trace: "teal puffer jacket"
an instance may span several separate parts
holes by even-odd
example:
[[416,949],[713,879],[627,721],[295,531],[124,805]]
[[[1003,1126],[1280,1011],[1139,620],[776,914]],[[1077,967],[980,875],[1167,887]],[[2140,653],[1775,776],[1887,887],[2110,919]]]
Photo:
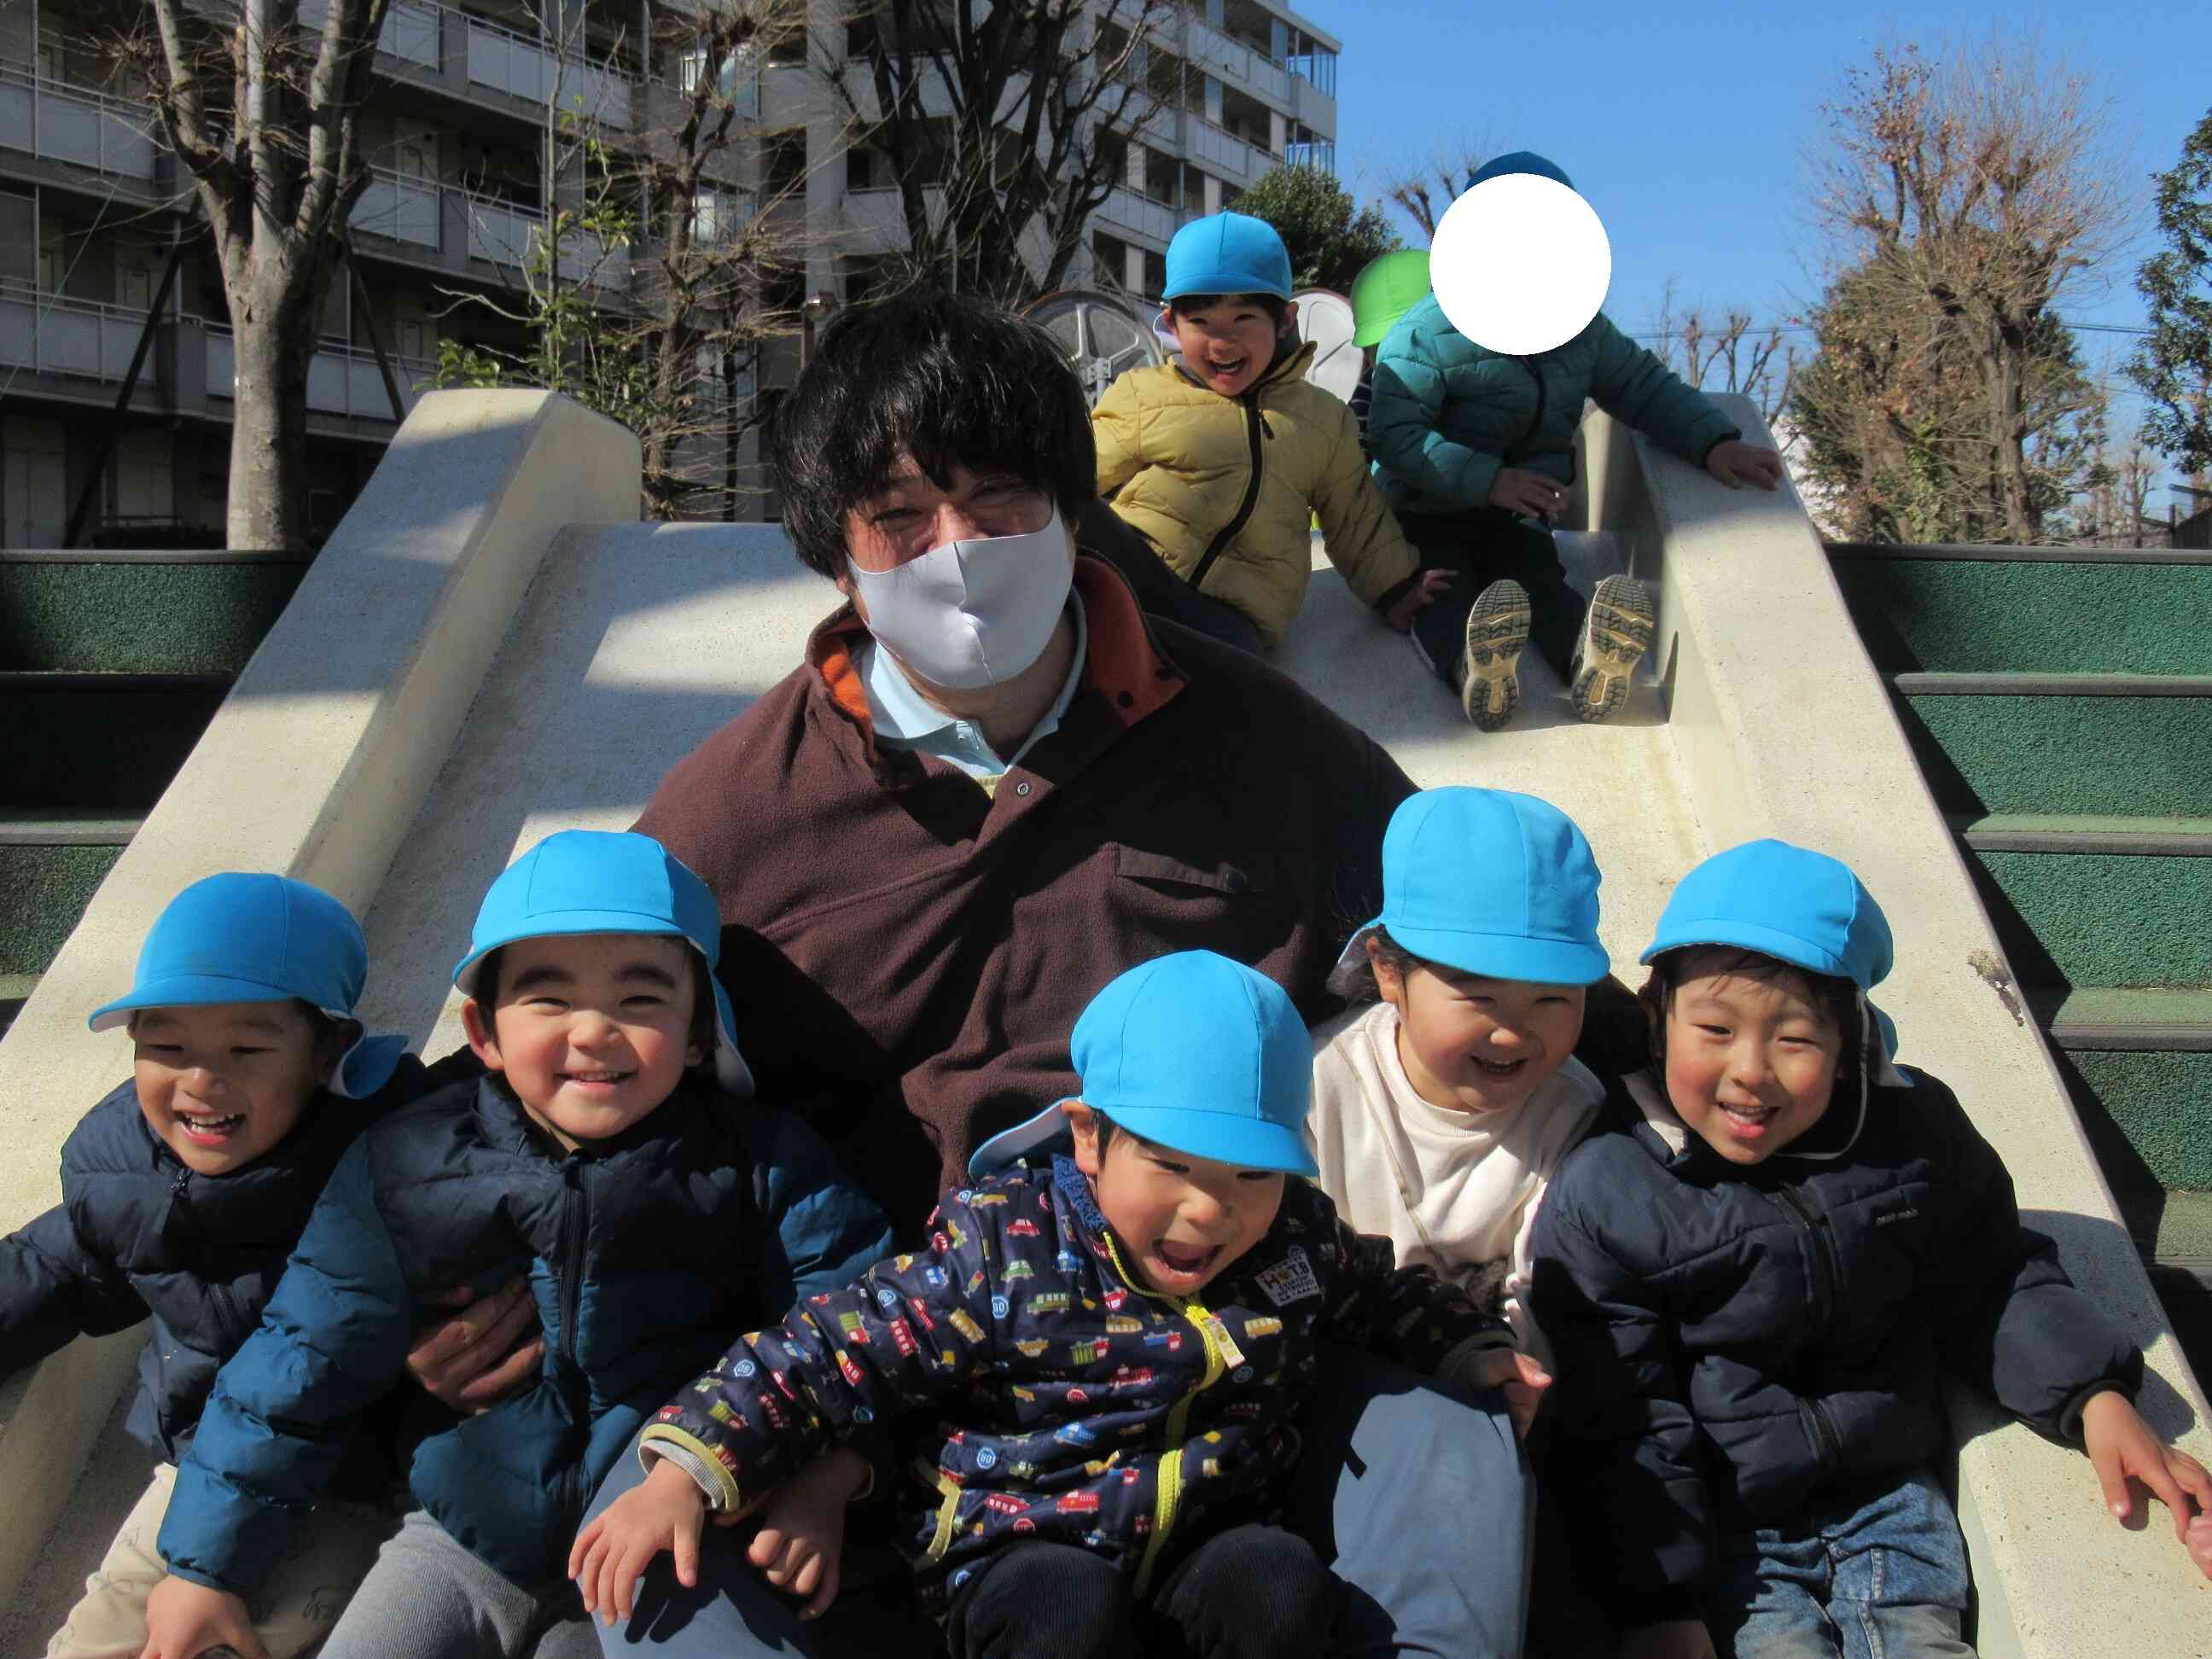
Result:
[[1742,434],[1711,401],[1624,335],[1601,312],[1577,337],[1540,356],[1514,357],[1485,349],[1453,329],[1431,293],[1401,317],[1379,347],[1367,434],[1391,507],[1399,514],[1453,514],[1484,507],[1498,469],[1509,465],[1571,483],[1574,477],[1572,440],[1586,398],[1698,467],[1715,444]]

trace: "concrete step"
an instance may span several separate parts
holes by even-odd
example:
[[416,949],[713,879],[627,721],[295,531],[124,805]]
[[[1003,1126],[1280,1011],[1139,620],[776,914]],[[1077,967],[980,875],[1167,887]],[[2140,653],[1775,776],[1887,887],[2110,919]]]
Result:
[[1985,902],[2022,984],[2118,988],[2212,987],[2212,858],[2160,854],[1988,850],[1968,842],[1967,851]]
[[50,811],[40,812],[17,811],[0,821],[0,977],[36,976],[45,971],[142,821],[137,817],[69,814]]
[[1977,852],[2075,854],[2091,853],[2212,857],[2212,817],[2153,817],[2110,814],[2040,813],[1960,814],[1951,820],[1954,830]]
[[148,553],[39,550],[0,552],[0,665],[11,670],[115,673],[234,673],[242,667],[304,578],[309,559],[301,555],[171,552]]
[[1832,543],[1831,566],[1871,657],[1885,671],[2187,673],[2203,669],[2212,636],[2212,554],[2199,550],[1948,546],[1912,547]]
[[79,817],[142,816],[157,800],[227,695],[233,677],[228,672],[101,673],[16,671],[0,672],[0,813],[61,809]]
[[2200,818],[2212,817],[2212,675],[1915,674],[1889,676],[1902,723],[1938,804],[1953,815],[2053,814]]

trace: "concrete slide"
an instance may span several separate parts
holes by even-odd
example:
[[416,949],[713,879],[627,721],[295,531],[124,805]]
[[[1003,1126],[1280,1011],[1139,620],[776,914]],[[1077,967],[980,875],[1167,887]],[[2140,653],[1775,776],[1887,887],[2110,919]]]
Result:
[[[85,1032],[84,1012],[127,981],[137,943],[160,906],[189,879],[222,867],[283,870],[334,890],[366,918],[374,961],[369,1018],[441,1054],[460,1040],[446,981],[485,884],[520,850],[557,827],[626,825],[668,764],[788,672],[834,594],[795,562],[775,527],[635,523],[637,445],[625,432],[548,393],[453,392],[426,397],[162,801],[108,879],[0,1048],[13,1151],[0,1170],[0,1230],[18,1227],[56,1199],[56,1153],[76,1119],[125,1072],[121,1042]],[[1621,568],[1658,584],[1659,635],[1646,681],[1612,724],[1579,726],[1542,666],[1527,668],[1522,709],[1504,732],[1485,736],[1323,564],[1281,665],[1388,746],[1420,784],[1480,783],[1544,794],[1583,824],[1605,868],[1604,936],[1626,977],[1672,882],[1705,853],[1769,834],[1833,851],[1858,867],[1897,925],[1900,963],[1883,1000],[1901,1022],[1904,1058],[1948,1079],[2011,1166],[2030,1220],[2056,1235],[2077,1283],[2128,1323],[2152,1360],[2144,1407],[2154,1425],[2212,1461],[2204,1396],[2182,1362],[2039,1039],[2014,1006],[1998,946],[1837,592],[1814,527],[1790,494],[1733,493],[1595,414],[1584,424],[1583,478],[1562,540],[1588,580]],[[2154,1509],[2148,1528],[2124,1530],[2105,1511],[2087,1465],[1961,1395],[1954,1401],[1960,1501],[1976,1569],[1979,1647],[1988,1656],[2212,1653],[2212,1597]],[[0,1653],[38,1652],[145,1476],[113,1410],[141,1333],[76,1345],[0,1391]],[[1756,412],[1735,399],[1730,416],[1759,437]]]

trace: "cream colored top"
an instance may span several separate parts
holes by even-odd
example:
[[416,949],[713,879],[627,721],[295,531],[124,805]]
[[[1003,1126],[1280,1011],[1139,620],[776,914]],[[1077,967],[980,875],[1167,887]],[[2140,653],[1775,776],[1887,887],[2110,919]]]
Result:
[[1320,1183],[1353,1228],[1392,1239],[1399,1263],[1427,1266],[1508,1320],[1519,1346],[1550,1367],[1550,1353],[1523,1304],[1531,1270],[1530,1246],[1538,1203],[1559,1163],[1594,1119],[1605,1093],[1596,1077],[1572,1056],[1522,1104],[1482,1115],[1436,1106],[1415,1092],[1398,1054],[1396,1010],[1385,1001],[1352,1010],[1316,1029],[1312,1103],[1306,1132],[1318,1165]]

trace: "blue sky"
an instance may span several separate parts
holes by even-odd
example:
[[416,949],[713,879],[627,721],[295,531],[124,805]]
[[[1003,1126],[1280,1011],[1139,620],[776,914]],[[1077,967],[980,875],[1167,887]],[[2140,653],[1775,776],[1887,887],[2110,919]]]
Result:
[[[1571,7],[1476,7],[1463,0],[1301,0],[1301,9],[1345,41],[1339,84],[1339,168],[1347,186],[1367,199],[1403,161],[1461,148],[1534,149],[1560,162],[1601,216],[1615,265],[1607,313],[1631,332],[1650,325],[1670,277],[1681,300],[1749,308],[1759,321],[1783,321],[1818,295],[1821,237],[1804,210],[1804,155],[1827,131],[1820,105],[1837,94],[1845,69],[1869,61],[1876,46],[1917,40],[1928,52],[1948,42],[1985,40],[1993,25],[2037,36],[2046,56],[2063,57],[2100,84],[2126,171],[2136,183],[2134,246],[2063,310],[2070,321],[2140,325],[2144,313],[2132,283],[2136,264],[2155,246],[2148,173],[2172,167],[2185,136],[2212,105],[2212,18],[2192,0],[2178,6],[2093,0],[2039,16],[2008,7],[1936,1],[1909,11],[1836,0],[1813,6],[1719,3],[1685,7],[1592,0]],[[2125,356],[2129,337],[2087,332],[2080,337],[2089,363]]]

